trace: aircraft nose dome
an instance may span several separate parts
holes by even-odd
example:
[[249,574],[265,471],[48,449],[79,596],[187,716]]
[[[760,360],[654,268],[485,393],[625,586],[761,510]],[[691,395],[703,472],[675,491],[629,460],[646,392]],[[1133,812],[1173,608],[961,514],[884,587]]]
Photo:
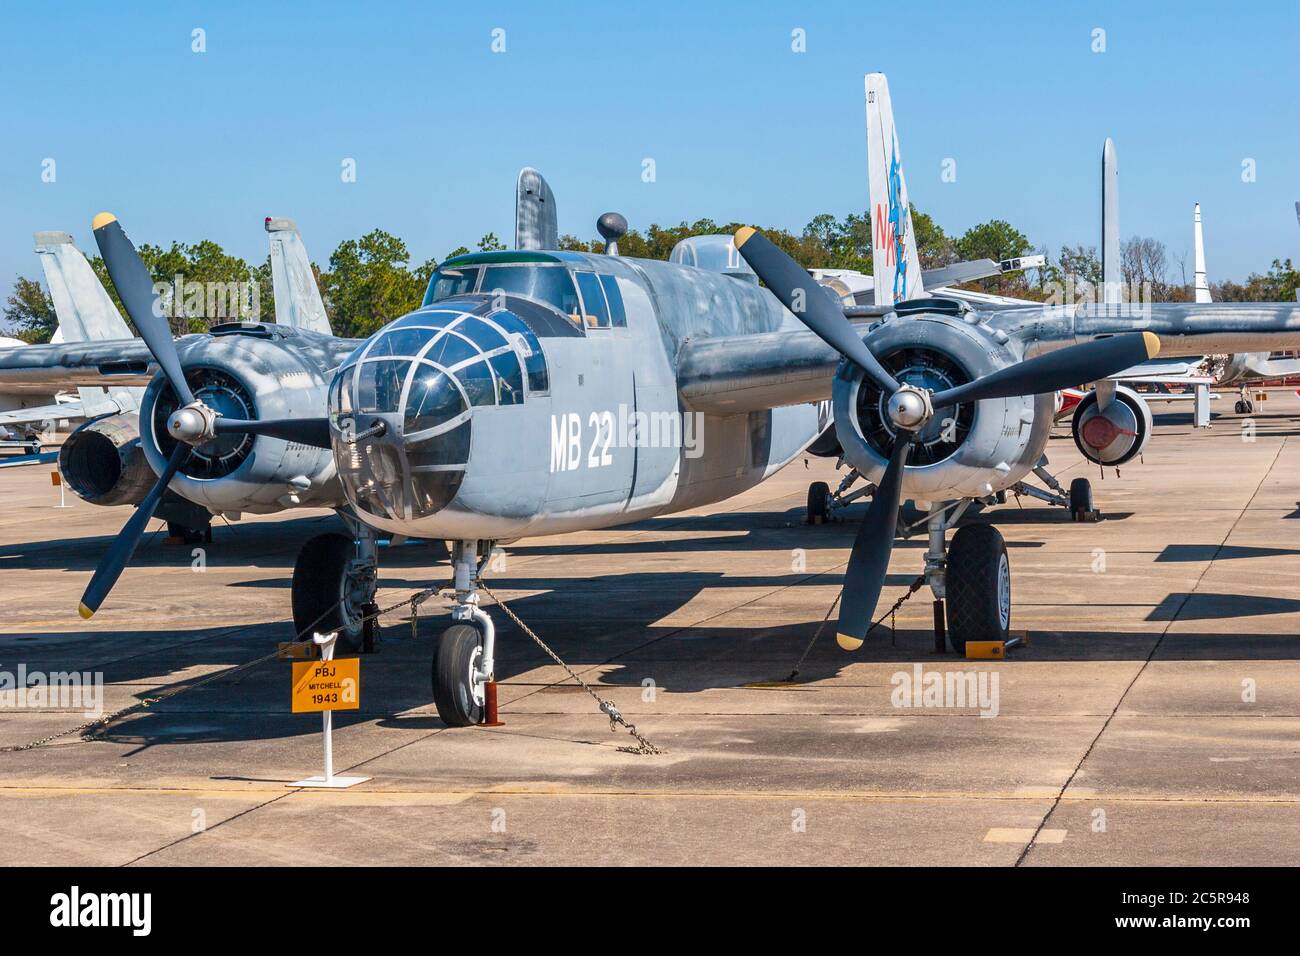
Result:
[[341,368],[330,390],[330,418],[335,431],[335,452],[340,478],[350,502],[369,515],[394,521],[408,521],[431,515],[447,506],[458,492],[469,463],[471,427],[475,408],[524,404],[526,389],[538,387],[537,366],[542,360],[540,345],[517,316],[477,301],[423,309],[397,320],[368,340]]

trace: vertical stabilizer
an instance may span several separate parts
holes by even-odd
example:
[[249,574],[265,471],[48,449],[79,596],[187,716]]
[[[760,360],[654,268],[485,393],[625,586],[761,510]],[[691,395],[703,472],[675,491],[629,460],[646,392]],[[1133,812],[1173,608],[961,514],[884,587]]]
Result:
[[[133,334],[86,258],[75,245],[70,234],[58,231],[44,231],[35,233],[35,250],[41,263],[47,286],[59,323],[51,343],[131,339]],[[138,409],[143,389],[123,387],[106,388],[83,386],[77,389],[80,402],[79,414],[89,417],[110,412],[130,412]]]
[[538,171],[530,167],[525,167],[520,171],[517,183],[515,248],[522,250],[556,250],[559,243],[557,214],[554,196],[549,185]]
[[870,208],[873,242],[873,267],[875,304],[885,305],[922,296],[924,292],[919,261],[887,81],[885,74],[873,73],[865,76],[865,90]]
[[85,257],[73,242],[71,235],[65,232],[46,231],[35,233],[35,250],[41,263],[49,293],[59,320],[59,331],[55,334],[59,341],[76,342],[132,338],[132,333]]
[[1209,303],[1213,301],[1207,282],[1202,223],[1201,210],[1198,202],[1194,207],[1194,294],[1196,303]]
[[277,324],[288,325],[328,335],[333,333],[308,255],[296,224],[290,219],[266,217],[263,225],[269,236],[275,318]]
[[1118,176],[1116,152],[1113,140],[1108,137],[1104,142],[1102,161],[1102,214],[1101,237],[1102,265],[1102,303],[1118,304],[1122,298],[1122,273],[1120,255]]

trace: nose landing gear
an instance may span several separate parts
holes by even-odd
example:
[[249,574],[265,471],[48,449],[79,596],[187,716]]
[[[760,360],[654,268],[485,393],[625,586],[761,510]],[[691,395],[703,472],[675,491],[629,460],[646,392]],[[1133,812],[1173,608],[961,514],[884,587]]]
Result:
[[[452,616],[455,622],[440,635],[432,667],[433,696],[440,717],[448,726],[457,727],[480,724],[485,718],[489,682],[493,680],[495,632],[491,617],[479,607],[478,583],[480,567],[480,541],[456,541],[452,550],[453,580],[456,596]],[[484,562],[491,553],[490,544],[483,541],[485,555]]]

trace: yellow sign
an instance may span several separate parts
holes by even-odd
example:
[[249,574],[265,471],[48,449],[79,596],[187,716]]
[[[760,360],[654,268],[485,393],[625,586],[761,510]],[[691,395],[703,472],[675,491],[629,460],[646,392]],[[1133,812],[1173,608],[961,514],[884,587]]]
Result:
[[359,658],[352,657],[323,661],[295,661],[292,665],[292,712],[296,713],[359,709]]

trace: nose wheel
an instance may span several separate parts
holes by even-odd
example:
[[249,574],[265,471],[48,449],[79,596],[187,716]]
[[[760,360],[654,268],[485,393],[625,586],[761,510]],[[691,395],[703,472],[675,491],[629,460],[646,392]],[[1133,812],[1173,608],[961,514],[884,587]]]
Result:
[[[455,541],[452,550],[453,584],[457,596],[451,613],[455,622],[443,632],[435,649],[431,675],[434,701],[440,717],[448,727],[465,727],[495,720],[495,702],[488,706],[489,684],[494,678],[494,656],[495,634],[492,618],[478,606],[479,552],[480,541]],[[491,542],[482,542],[485,556],[491,554]]]

